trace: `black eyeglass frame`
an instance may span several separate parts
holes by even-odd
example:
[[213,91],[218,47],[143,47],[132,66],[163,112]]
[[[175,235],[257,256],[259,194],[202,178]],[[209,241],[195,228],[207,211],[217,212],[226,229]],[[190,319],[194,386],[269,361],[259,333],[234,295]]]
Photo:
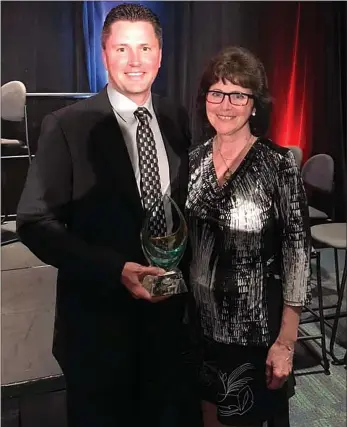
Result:
[[[235,91],[226,93],[226,92],[219,91],[215,90],[210,90],[206,92],[206,101],[212,104],[220,104],[224,102],[225,96],[228,96],[230,104],[240,106],[246,106],[248,103],[250,98],[251,99],[255,99],[255,96],[251,94],[249,94],[242,92],[237,92]],[[247,100],[245,104],[236,104],[232,102],[231,101],[231,95],[243,95],[247,97]],[[209,93],[215,93],[222,94],[223,96],[221,101],[219,102],[212,102],[207,99]]]

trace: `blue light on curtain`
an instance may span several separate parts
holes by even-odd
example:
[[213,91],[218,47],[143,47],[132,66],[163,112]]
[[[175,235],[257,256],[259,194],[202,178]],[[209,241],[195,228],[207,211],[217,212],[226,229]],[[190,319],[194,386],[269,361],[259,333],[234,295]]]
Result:
[[[108,12],[114,7],[120,4],[124,3],[124,1],[83,1],[83,27],[86,55],[86,63],[90,89],[91,92],[98,92],[104,87],[107,82],[107,73],[105,70],[102,60],[101,33],[104,20]],[[164,2],[143,2],[135,1],[131,3],[141,4],[148,7],[159,16],[161,21],[164,10]]]

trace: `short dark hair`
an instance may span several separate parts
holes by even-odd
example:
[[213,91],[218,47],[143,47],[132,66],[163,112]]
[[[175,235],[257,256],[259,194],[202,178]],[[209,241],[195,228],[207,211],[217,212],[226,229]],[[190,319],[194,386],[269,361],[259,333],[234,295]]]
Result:
[[254,104],[256,111],[256,115],[250,117],[250,128],[253,135],[260,136],[265,134],[268,127],[271,108],[271,98],[268,89],[268,85],[266,73],[263,64],[255,55],[245,48],[237,46],[232,46],[223,49],[209,61],[203,73],[198,90],[197,101],[197,113],[201,121],[204,128],[204,137],[210,137],[216,133],[208,121],[206,113],[206,95],[210,87],[215,83],[222,80],[224,84],[227,80],[232,83],[252,90],[254,97]]
[[159,18],[153,11],[146,7],[142,5],[129,3],[125,3],[115,7],[110,10],[106,17],[103,25],[102,34],[102,47],[104,50],[105,46],[106,40],[110,33],[111,26],[114,22],[121,21],[127,21],[134,22],[143,21],[151,23],[159,43],[160,48],[162,48],[162,29]]

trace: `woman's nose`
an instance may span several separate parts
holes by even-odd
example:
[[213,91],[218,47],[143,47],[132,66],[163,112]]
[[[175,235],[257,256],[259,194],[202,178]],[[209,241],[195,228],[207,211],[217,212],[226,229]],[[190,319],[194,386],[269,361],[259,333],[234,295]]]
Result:
[[221,107],[224,111],[225,110],[233,109],[233,104],[231,104],[230,99],[228,95],[225,95],[224,98],[223,102],[221,103]]

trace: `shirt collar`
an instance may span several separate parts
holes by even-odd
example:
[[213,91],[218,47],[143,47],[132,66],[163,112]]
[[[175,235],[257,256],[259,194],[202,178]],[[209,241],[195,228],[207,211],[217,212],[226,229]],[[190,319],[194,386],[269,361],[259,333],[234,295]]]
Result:
[[[134,113],[139,106],[133,101],[113,88],[108,83],[107,88],[107,93],[112,107],[115,113],[126,123],[131,123],[137,120]],[[150,94],[143,107],[147,108],[151,115],[149,119],[153,118],[154,112],[152,101],[152,95]]]

